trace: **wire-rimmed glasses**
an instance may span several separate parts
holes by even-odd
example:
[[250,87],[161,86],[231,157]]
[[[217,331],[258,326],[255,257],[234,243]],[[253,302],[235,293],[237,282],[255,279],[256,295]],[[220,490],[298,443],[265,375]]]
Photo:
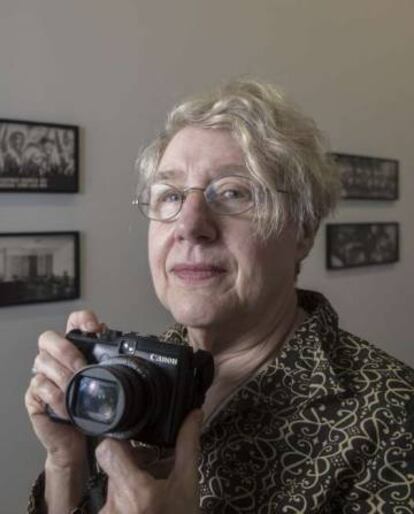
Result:
[[240,175],[227,175],[215,178],[204,188],[192,187],[181,189],[164,182],[154,182],[145,187],[134,201],[132,205],[137,205],[145,217],[157,221],[172,221],[177,217],[181,210],[185,200],[190,192],[201,192],[210,209],[216,214],[225,215],[238,215],[246,212],[255,206],[263,190],[259,184],[248,177]]

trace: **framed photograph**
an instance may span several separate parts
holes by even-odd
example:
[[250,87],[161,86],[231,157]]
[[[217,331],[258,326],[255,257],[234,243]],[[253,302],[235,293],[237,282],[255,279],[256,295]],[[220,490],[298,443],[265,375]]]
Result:
[[347,199],[382,200],[397,200],[399,196],[399,163],[397,160],[351,155],[339,153],[332,153],[331,155],[339,168],[342,184],[342,190],[341,194],[342,198]]
[[0,119],[0,192],[25,192],[70,193],[78,192],[79,162],[79,131],[78,126],[4,119]]
[[51,302],[78,299],[80,294],[79,282],[79,232],[43,232],[41,233],[0,233],[0,306],[45,302]]
[[336,270],[353,267],[396,263],[399,259],[399,223],[357,223],[327,224],[327,269]]

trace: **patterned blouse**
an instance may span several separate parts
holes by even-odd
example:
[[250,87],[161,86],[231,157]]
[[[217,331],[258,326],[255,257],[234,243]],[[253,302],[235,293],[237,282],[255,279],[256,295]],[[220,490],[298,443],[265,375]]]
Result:
[[[338,328],[338,317],[326,299],[318,293],[298,290],[300,304],[309,315],[276,357],[242,384],[204,427],[201,440],[202,453],[200,467],[200,502],[202,514],[234,514],[364,513],[401,514],[414,513],[414,370],[366,342]],[[29,507],[30,514],[42,512],[37,502],[43,494],[41,478],[37,483]],[[165,334],[167,339],[185,344],[186,330],[182,327],[174,327]],[[84,509],[76,512],[88,512],[86,501]]]

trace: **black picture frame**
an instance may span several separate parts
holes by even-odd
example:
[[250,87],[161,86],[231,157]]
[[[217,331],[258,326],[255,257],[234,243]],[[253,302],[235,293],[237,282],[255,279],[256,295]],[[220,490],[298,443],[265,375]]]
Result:
[[347,268],[388,264],[394,263],[399,261],[399,224],[395,222],[376,222],[374,223],[349,223],[327,224],[326,229],[327,242],[326,263],[327,268],[331,270],[339,270]]
[[79,127],[74,125],[65,125],[53,123],[6,119],[0,118],[0,192],[9,192],[16,193],[20,192],[65,193],[77,193],[79,189]]
[[24,304],[64,301],[80,298],[79,232],[73,231],[65,232],[48,232],[0,233],[0,307]]
[[346,199],[396,201],[399,197],[399,161],[395,159],[389,159],[356,155],[341,153],[330,153],[331,156],[335,162],[339,170],[342,185],[341,198]]

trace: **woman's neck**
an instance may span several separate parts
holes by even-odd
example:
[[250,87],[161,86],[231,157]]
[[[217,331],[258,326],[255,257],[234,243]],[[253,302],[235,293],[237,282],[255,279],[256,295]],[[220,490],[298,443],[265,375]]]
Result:
[[236,388],[246,380],[257,370],[277,354],[284,342],[288,340],[299,325],[304,321],[306,314],[297,304],[296,293],[295,298],[281,306],[273,314],[272,322],[257,324],[250,330],[231,341],[227,338],[221,337],[221,343],[212,344],[215,340],[207,333],[203,333],[204,337],[200,340],[200,331],[189,330],[189,336],[191,345],[196,348],[203,348],[213,352],[215,364],[215,377],[212,385],[208,391],[203,409],[207,419],[216,409],[217,405],[221,405]]

